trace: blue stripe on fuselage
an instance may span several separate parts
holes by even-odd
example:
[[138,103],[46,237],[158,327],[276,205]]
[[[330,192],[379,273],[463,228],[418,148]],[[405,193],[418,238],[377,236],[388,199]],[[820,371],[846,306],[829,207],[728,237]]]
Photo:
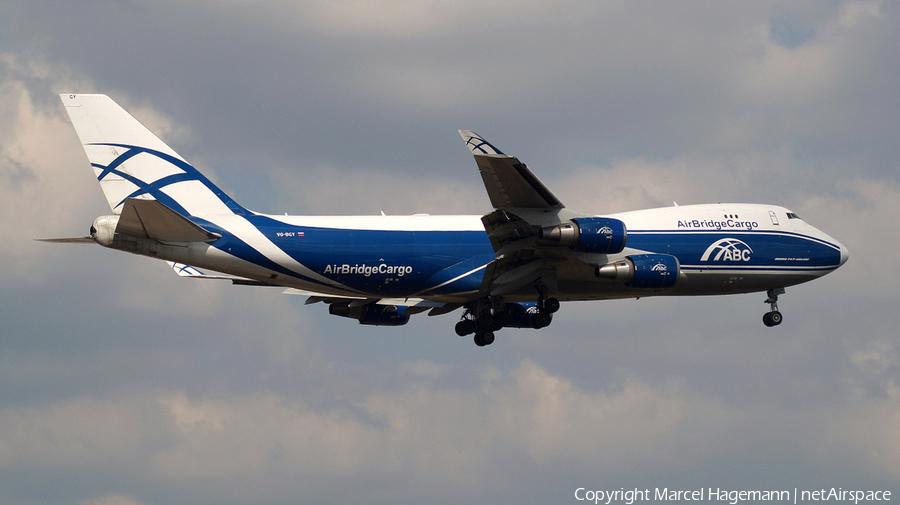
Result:
[[[485,265],[496,258],[485,231],[369,230],[315,227],[291,225],[267,216],[252,215],[244,217],[282,251],[314,272],[342,285],[349,290],[381,297],[423,296],[474,291],[480,289]],[[629,230],[627,248],[646,252],[671,254],[677,257],[685,271],[724,270],[762,271],[831,270],[840,265],[840,247],[820,239],[796,233],[765,230],[743,231],[707,231]],[[205,228],[224,236],[212,245],[266,269],[319,285],[326,285],[278,264],[228,232],[201,220],[195,220]]]
[[676,256],[684,267],[730,268],[754,270],[768,268],[773,270],[807,268],[811,270],[833,269],[840,266],[841,254],[839,246],[817,238],[797,233],[766,230],[742,231],[628,231],[627,247],[659,253],[667,253]]
[[[494,259],[493,250],[484,231],[423,231],[346,229],[311,227],[290,225],[266,216],[246,216],[258,230],[289,256],[313,271],[354,290],[384,297],[398,297],[428,290],[467,271],[476,269]],[[441,287],[440,292],[457,292],[480,288],[483,269]],[[251,261],[271,269],[271,263],[257,254]]]

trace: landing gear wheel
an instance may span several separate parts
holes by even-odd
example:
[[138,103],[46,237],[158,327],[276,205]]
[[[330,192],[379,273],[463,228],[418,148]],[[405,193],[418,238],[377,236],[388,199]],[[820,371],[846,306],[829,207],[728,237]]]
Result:
[[502,328],[509,323],[511,319],[511,314],[507,311],[502,311],[494,314],[495,323],[495,327],[496,327],[494,331],[498,330]]
[[462,337],[471,334],[475,332],[475,323],[470,319],[465,319],[458,322],[455,327],[456,334]]
[[539,312],[531,318],[531,324],[534,329],[540,329],[550,325],[549,324],[552,322],[552,314],[545,312]]
[[778,311],[772,311],[764,314],[763,319],[764,324],[768,327],[772,327],[781,324],[783,319],[782,314]]
[[764,324],[768,327],[772,327],[781,324],[783,318],[778,309],[777,303],[779,295],[785,292],[784,288],[775,288],[767,291],[768,298],[764,302],[770,305],[770,312],[764,314],[763,319]]
[[485,312],[478,316],[475,322],[477,327],[485,330],[489,330],[493,328],[494,324],[494,316],[489,312]]
[[549,313],[554,313],[558,311],[560,307],[560,303],[558,299],[554,298],[549,298],[544,301],[543,310]]
[[482,347],[492,344],[494,341],[495,337],[493,332],[488,331],[483,333],[475,333],[474,341],[477,346]]

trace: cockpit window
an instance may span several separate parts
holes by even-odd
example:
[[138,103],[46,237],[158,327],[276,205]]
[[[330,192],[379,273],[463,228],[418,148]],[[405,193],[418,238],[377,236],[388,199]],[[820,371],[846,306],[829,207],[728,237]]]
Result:
[[792,212],[788,212],[787,215],[788,219],[801,219],[797,214]]

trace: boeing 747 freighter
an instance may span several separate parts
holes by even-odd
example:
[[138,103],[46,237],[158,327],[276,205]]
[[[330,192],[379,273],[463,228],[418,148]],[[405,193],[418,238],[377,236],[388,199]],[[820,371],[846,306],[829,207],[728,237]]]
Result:
[[765,292],[770,309],[762,318],[767,327],[783,322],[776,302],[786,287],[814,280],[841,267],[849,256],[845,247],[786,208],[772,205],[727,203],[677,206],[598,215],[570,210],[522,163],[470,130],[458,132],[474,158],[494,210],[486,215],[410,216],[296,216],[263,214],[242,207],[106,95],[62,94],[62,100],[113,213],[96,218],[87,237],[57,241],[83,241],[166,261],[181,276],[204,279],[226,279],[235,284],[282,287],[286,292],[308,296],[307,303],[325,303],[331,314],[352,318],[369,325],[403,325],[416,313],[445,314],[460,310],[455,330],[459,336],[473,335],[477,346],[491,345],[498,330],[508,328],[546,328],[564,301]]

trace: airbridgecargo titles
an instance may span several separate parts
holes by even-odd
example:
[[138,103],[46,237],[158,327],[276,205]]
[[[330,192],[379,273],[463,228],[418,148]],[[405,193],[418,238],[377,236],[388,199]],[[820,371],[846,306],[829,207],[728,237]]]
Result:
[[679,220],[677,224],[678,228],[704,229],[705,228],[718,230],[727,229],[738,229],[743,228],[751,231],[759,227],[759,223],[755,221],[739,221],[732,219],[728,219],[724,221],[706,220],[701,220],[696,219],[692,220]]
[[414,267],[406,265],[388,265],[383,263],[376,266],[371,266],[364,264],[357,264],[352,266],[348,264],[336,265],[327,265],[323,272],[325,274],[354,275],[361,275],[368,277],[374,274],[385,275],[392,275],[400,277],[406,274],[412,273]]
[[285,293],[307,296],[306,303],[327,303],[329,313],[368,325],[399,326],[423,311],[432,317],[457,311],[456,335],[473,335],[477,346],[490,345],[501,328],[543,328],[550,325],[562,302],[669,296],[693,296],[764,292],[770,309],[762,318],[767,327],[783,322],[776,302],[786,287],[811,281],[838,269],[848,258],[847,248],[784,207],[759,204],[697,204],[600,215],[569,210],[527,166],[470,130],[458,131],[473,156],[492,207],[486,214],[442,216],[298,216],[265,214],[244,208],[106,95],[65,94],[61,98],[112,212],[93,221],[89,236],[50,241],[89,243],[167,261],[178,275],[198,279],[226,279],[235,284],[286,288]]

